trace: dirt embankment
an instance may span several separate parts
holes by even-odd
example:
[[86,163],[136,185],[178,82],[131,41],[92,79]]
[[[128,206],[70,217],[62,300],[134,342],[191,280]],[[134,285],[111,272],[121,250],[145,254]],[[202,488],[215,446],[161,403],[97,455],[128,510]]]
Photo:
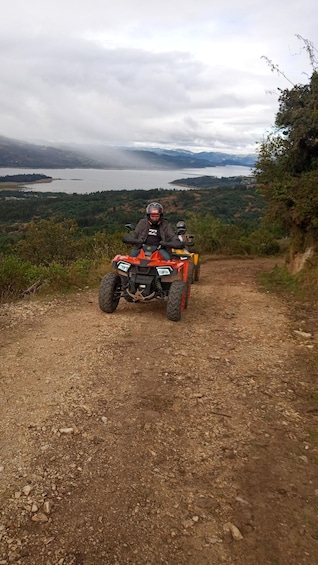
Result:
[[96,292],[82,292],[74,297],[49,301],[30,301],[0,307],[1,348],[0,399],[1,414],[0,459],[0,565],[16,564],[27,565],[217,565],[221,563],[228,565],[315,565],[318,561],[318,429],[318,393],[314,391],[317,374],[317,340],[314,316],[299,317],[291,306],[257,289],[256,273],[273,266],[270,260],[208,262],[202,268],[200,282],[192,286],[191,302],[180,323],[168,322],[161,304],[137,305],[121,302],[116,312],[108,316],[99,311]]

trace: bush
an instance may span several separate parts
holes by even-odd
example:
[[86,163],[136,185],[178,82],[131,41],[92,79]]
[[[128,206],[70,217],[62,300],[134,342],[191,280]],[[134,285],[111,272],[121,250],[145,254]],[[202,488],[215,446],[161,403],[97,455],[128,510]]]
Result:
[[110,260],[117,254],[127,254],[130,248],[128,245],[123,243],[122,240],[123,234],[117,232],[114,234],[108,234],[105,231],[99,232],[88,238],[89,242],[90,250],[90,257],[93,259],[106,259]]
[[195,247],[198,252],[203,253],[210,253],[226,255],[238,255],[242,254],[255,255],[274,255],[280,252],[280,248],[278,243],[272,232],[264,227],[247,234],[243,228],[235,224],[226,224],[208,214],[202,217],[193,213],[187,215],[186,220],[189,233],[193,233],[195,237]]
[[52,263],[47,267],[42,267],[42,273],[46,289],[55,292],[66,292],[81,288],[89,284],[93,262],[86,260],[78,260],[67,266],[57,263]]
[[89,285],[93,285],[99,283],[101,276],[110,268],[105,262],[99,261],[80,260],[73,262],[70,266],[66,266],[59,263],[52,263],[48,266],[33,266],[30,261],[24,262],[14,256],[0,256],[0,300],[5,301],[21,297],[26,290],[38,281],[42,283],[38,291],[42,293],[49,292],[66,292]]
[[76,239],[75,236],[78,228],[75,222],[71,220],[59,223],[49,220],[42,220],[38,222],[31,222],[27,225],[24,236],[25,237],[13,246],[14,251],[23,261],[30,261],[36,265],[47,265],[54,262],[65,264],[77,259]]
[[41,270],[36,267],[29,262],[23,262],[18,258],[12,255],[0,257],[0,296],[1,300],[6,300],[10,298],[21,296],[24,291],[41,278]]
[[242,246],[246,253],[254,255],[261,256],[277,255],[280,251],[280,247],[278,241],[276,240],[271,232],[265,229],[260,229],[253,232],[247,236],[242,236],[240,240]]
[[220,250],[220,232],[222,225],[221,221],[208,214],[204,216],[200,216],[196,214],[190,213],[186,216],[186,220],[188,232],[195,236],[195,249],[201,253],[215,253]]

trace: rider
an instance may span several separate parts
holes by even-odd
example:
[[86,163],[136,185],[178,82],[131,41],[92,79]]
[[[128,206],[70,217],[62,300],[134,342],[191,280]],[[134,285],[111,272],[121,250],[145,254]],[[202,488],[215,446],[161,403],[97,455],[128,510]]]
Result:
[[133,231],[123,237],[123,242],[135,244],[136,248],[131,252],[131,256],[137,256],[143,244],[158,247],[160,244],[160,252],[163,258],[167,260],[171,257],[170,253],[165,249],[166,245],[170,251],[171,247],[178,248],[182,248],[183,246],[182,242],[177,237],[175,232],[169,222],[163,218],[163,206],[157,202],[152,202],[146,206],[146,218],[141,219]]
[[176,227],[176,234],[177,234],[179,239],[185,243],[187,241],[186,232],[187,232],[186,223],[183,221],[178,221]]
[[194,243],[194,237],[188,234],[187,231],[186,223],[183,221],[178,221],[176,227],[176,233],[180,241],[184,242],[184,247],[187,248],[187,246],[192,246]]

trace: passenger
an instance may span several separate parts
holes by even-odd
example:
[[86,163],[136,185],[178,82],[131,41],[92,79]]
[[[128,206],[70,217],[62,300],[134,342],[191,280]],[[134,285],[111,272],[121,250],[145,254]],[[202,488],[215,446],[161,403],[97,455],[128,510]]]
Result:
[[183,246],[171,225],[167,220],[163,218],[163,206],[157,202],[151,202],[146,208],[146,218],[141,219],[134,230],[129,234],[125,235],[122,240],[125,243],[131,243],[137,245],[129,255],[137,257],[143,244],[156,247],[160,246],[160,252],[163,259],[168,260],[171,258],[171,248],[182,248]]

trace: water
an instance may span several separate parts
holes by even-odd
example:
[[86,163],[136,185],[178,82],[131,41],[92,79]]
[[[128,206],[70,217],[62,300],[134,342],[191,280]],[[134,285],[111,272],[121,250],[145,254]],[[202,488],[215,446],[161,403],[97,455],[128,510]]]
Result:
[[[223,177],[240,176],[247,176],[252,175],[252,171],[249,167],[237,166],[223,166],[200,169],[164,170],[110,170],[88,169],[46,169],[0,168],[0,176],[19,174],[28,174],[35,173],[47,175],[54,179],[52,182],[40,184],[27,184],[23,186],[27,190],[33,190],[39,192],[59,192],[83,194],[101,191],[120,190],[133,190],[137,189],[148,190],[156,188],[170,189],[173,188],[178,189],[178,186],[169,184],[175,180],[185,178],[205,176]],[[179,188],[185,190],[184,186]]]

